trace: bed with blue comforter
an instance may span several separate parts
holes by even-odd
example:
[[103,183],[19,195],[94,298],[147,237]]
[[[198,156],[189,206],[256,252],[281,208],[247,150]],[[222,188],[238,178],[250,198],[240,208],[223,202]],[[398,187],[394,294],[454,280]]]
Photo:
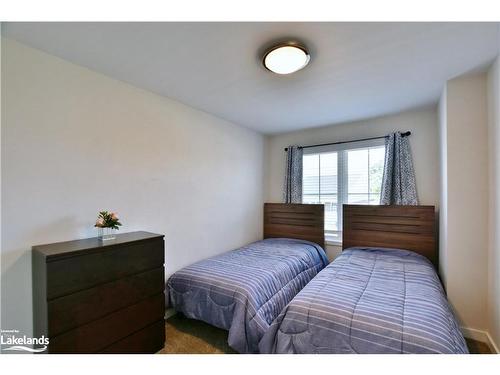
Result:
[[260,343],[260,351],[266,353],[468,353],[467,347],[433,266],[425,257],[410,251],[378,248],[351,248],[344,251],[338,258],[322,271],[297,295],[272,324]]
[[215,326],[229,331],[228,344],[240,353],[258,353],[258,343],[276,317],[302,288],[328,264],[324,250],[318,245],[308,241],[284,238],[274,238],[256,242],[244,247],[201,261],[182,269],[171,276],[167,284],[170,305],[190,318],[201,320]]

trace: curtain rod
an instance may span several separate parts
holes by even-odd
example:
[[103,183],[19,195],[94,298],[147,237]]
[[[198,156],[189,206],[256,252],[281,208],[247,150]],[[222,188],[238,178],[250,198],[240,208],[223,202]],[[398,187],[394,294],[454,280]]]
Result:
[[[361,139],[345,141],[336,142],[320,144],[304,146],[299,146],[299,148],[303,148],[301,149],[316,147],[332,145],[343,144],[348,143],[365,141],[379,139],[386,138],[389,136],[377,136],[379,137],[374,137]],[[412,132],[408,131],[400,134],[403,137],[410,136]],[[285,148],[284,151],[288,151],[288,148]]]

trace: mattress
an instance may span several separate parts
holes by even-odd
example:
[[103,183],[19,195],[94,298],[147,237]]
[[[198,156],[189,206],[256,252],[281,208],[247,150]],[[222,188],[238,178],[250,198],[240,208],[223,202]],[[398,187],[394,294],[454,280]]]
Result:
[[273,323],[260,342],[260,350],[264,353],[461,353],[468,353],[466,344],[433,266],[425,257],[406,250],[375,248],[351,248],[344,251],[338,258],[322,271],[294,298]]
[[166,284],[170,304],[174,309],[190,318],[201,320],[215,326],[229,331],[228,344],[240,353],[258,353],[258,343],[271,324],[283,309],[302,288],[320,271],[328,264],[324,250],[317,244],[307,241],[284,238],[275,238],[256,242],[238,249],[201,261],[182,269],[171,276]]

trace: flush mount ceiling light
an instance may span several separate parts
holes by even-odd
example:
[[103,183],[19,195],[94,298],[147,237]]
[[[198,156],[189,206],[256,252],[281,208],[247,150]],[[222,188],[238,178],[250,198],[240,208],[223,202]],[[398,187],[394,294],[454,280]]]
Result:
[[263,59],[263,64],[265,68],[277,74],[284,75],[293,73],[304,68],[310,62],[310,56],[305,47],[296,43],[287,43],[285,44],[280,44],[273,47],[266,52]]

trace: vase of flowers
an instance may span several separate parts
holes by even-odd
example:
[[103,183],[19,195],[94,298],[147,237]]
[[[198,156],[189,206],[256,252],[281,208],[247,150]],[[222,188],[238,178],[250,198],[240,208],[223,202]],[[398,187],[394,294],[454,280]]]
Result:
[[120,223],[116,213],[112,212],[104,211],[100,211],[96,222],[95,226],[98,230],[98,237],[103,241],[112,240],[116,238],[116,232],[122,224]]

